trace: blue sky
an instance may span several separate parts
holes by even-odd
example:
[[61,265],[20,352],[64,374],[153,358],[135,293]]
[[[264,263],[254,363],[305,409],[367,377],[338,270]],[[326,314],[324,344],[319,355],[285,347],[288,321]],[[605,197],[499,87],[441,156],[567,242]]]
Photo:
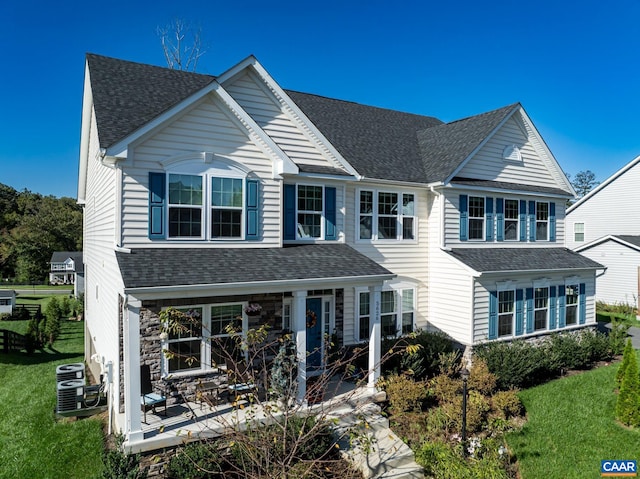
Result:
[[572,175],[590,168],[601,182],[640,153],[640,37],[637,33],[640,5],[636,0],[591,1],[483,2],[473,1],[433,2],[428,0],[366,1],[326,0],[322,2],[245,0],[241,2],[166,1],[54,2],[39,0],[7,0],[0,8],[0,44],[4,45],[0,73],[0,183],[48,195],[76,197],[81,108],[85,52],[89,52],[145,63],[165,65],[156,29],[179,17],[201,26],[208,48],[197,71],[217,75],[253,53],[281,86],[285,88],[436,117],[448,122],[520,101],[564,170]]

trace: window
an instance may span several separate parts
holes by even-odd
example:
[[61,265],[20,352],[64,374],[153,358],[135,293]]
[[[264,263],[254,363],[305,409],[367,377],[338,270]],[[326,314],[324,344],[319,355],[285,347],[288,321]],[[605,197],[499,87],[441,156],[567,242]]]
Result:
[[11,301],[10,299],[0,298],[0,306],[7,306],[11,305]]
[[178,331],[170,331],[167,342],[167,350],[172,354],[168,359],[168,372],[174,372],[198,369],[201,369],[203,312],[202,308],[181,309],[177,309],[187,314],[184,320],[180,322]]
[[383,291],[381,294],[381,314],[382,336],[396,336],[398,331],[397,325],[396,296],[394,291]]
[[[414,329],[415,309],[415,288],[398,288],[381,292],[381,303],[380,307],[381,317],[381,333],[383,337],[394,336],[411,333]],[[364,341],[369,339],[371,331],[371,322],[372,308],[370,303],[371,297],[369,290],[357,291],[356,297],[356,301],[358,324],[356,328],[359,341]]]
[[534,330],[537,331],[547,329],[547,322],[549,306],[549,290],[548,286],[543,288],[535,288],[534,293]]
[[549,203],[543,202],[536,202],[536,233],[535,240],[548,240],[549,236]]
[[291,331],[291,319],[292,299],[285,299],[283,303],[282,318],[282,331]]
[[566,299],[565,322],[566,325],[574,325],[578,324],[578,314],[579,292],[579,287],[576,283],[571,285],[566,285],[565,290]]
[[574,241],[577,242],[584,242],[585,237],[584,236],[584,223],[574,223]]
[[380,191],[361,190],[359,194],[359,239],[366,240],[415,240],[415,194]]
[[359,292],[358,295],[359,306],[358,311],[359,327],[358,325],[359,339],[362,341],[367,340],[370,336],[370,292]]
[[323,187],[319,186],[298,185],[297,219],[298,229],[298,236],[301,238],[322,238],[322,233],[323,194]]
[[507,241],[518,241],[519,239],[518,232],[519,234],[519,204],[518,200],[506,199],[504,203],[504,239]]
[[239,178],[228,178],[212,177],[211,182],[211,238],[239,238],[242,236],[243,202],[243,180]]
[[169,174],[169,237],[202,237],[202,232],[203,190],[202,177],[191,175]]
[[411,333],[413,330],[414,318],[414,289],[404,289],[401,291],[402,297],[402,333],[405,334]]
[[515,294],[513,290],[498,291],[498,337],[509,336],[513,335],[513,330],[515,307]]
[[485,237],[485,230],[484,226],[485,220],[485,199],[482,197],[469,196],[469,215],[468,224],[469,222],[468,232],[470,240],[483,240]]
[[227,304],[223,305],[214,305],[210,307],[211,320],[210,318],[211,366],[226,364],[226,358],[230,355],[236,359],[241,356],[240,352],[237,347],[237,343],[235,338],[231,337],[230,329],[235,330],[242,327],[243,304]]

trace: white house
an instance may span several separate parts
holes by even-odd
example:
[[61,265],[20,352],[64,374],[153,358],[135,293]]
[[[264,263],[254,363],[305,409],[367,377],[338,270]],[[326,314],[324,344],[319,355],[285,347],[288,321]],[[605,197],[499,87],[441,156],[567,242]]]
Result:
[[[84,206],[84,249],[86,284],[86,356],[112,366],[111,419],[132,448],[144,449],[149,440],[141,426],[139,373],[141,362],[149,366],[155,384],[173,382],[178,388],[215,374],[212,362],[217,356],[209,337],[240,316],[244,331],[268,319],[276,330],[292,329],[299,353],[299,400],[304,398],[306,380],[322,363],[321,356],[305,354],[322,345],[326,333],[335,333],[342,345],[369,343],[369,386],[373,389],[379,375],[380,338],[426,328],[439,329],[469,347],[484,341],[523,338],[593,325],[596,262],[564,248],[566,203],[575,193],[520,103],[450,123],[422,116],[282,89],[253,56],[216,77],[140,64],[89,54],[86,61],[78,199]],[[159,313],[168,306],[197,310],[206,327],[187,338],[161,338]],[[193,352],[199,360],[189,364],[164,357],[162,350]],[[251,303],[262,304],[262,317],[248,316],[244,309]]]
[[606,272],[598,276],[596,300],[611,304],[622,303],[637,307],[640,287],[640,222],[632,209],[620,205],[636,205],[640,199],[638,188],[640,181],[640,155],[578,201],[567,210],[567,224],[570,231],[566,238],[566,246],[606,266]]
[[51,285],[70,284],[74,284],[74,296],[77,297],[84,293],[84,273],[83,252],[70,252],[62,251],[53,253],[50,262],[50,268],[49,281]]
[[0,290],[0,315],[7,314],[13,314],[13,309],[16,303],[16,295],[15,291],[11,290]]

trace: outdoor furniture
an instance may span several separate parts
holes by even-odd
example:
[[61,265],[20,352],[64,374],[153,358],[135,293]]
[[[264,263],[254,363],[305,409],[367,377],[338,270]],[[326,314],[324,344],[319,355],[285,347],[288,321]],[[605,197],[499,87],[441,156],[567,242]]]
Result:
[[218,405],[220,400],[221,392],[221,386],[219,382],[214,380],[208,381],[201,381],[196,384],[196,402],[199,402],[202,410],[204,403],[211,405]]
[[164,415],[167,416],[166,397],[160,394],[153,392],[153,386],[151,380],[150,365],[142,365],[140,371],[141,395],[141,407],[144,414],[144,419],[143,421],[146,425],[146,412],[152,409],[155,413],[157,405],[158,406],[164,405]]
[[252,396],[257,397],[258,389],[257,385],[247,365],[243,362],[239,363],[231,358],[227,358],[227,376],[228,380],[227,387],[230,395],[233,395],[234,399],[233,403],[236,404],[240,398]]

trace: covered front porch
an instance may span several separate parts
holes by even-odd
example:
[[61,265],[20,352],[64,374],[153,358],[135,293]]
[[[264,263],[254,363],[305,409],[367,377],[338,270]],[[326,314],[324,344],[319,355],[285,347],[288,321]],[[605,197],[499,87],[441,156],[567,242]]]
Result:
[[[186,432],[191,437],[216,436],[244,422],[247,412],[259,417],[265,407],[272,418],[274,410],[269,373],[277,349],[267,347],[255,355],[244,340],[264,329],[263,342],[277,344],[285,337],[292,341],[295,358],[294,388],[290,396],[296,408],[309,408],[308,383],[312,377],[327,376],[330,347],[342,337],[346,323],[353,323],[353,317],[345,317],[344,292],[346,288],[368,288],[371,296],[371,331],[365,363],[360,369],[366,395],[373,395],[380,372],[380,303],[383,283],[395,276],[346,245],[308,245],[292,248],[252,250],[206,250],[207,261],[196,264],[187,250],[171,250],[172,257],[182,257],[181,270],[201,269],[202,278],[194,277],[195,284],[157,285],[158,272],[139,278],[126,288],[122,311],[122,364],[120,370],[120,412],[114,419],[126,438],[125,447],[131,450],[152,450]],[[196,403],[198,384],[218,381],[218,389],[228,389],[221,383],[230,370],[230,349],[236,349],[240,354],[234,357],[248,368],[262,369],[262,374],[253,378],[263,391],[259,401],[239,405],[232,400],[211,406]],[[143,422],[140,404],[141,387],[140,369],[143,365],[150,368],[153,386],[166,395],[169,413],[166,419],[158,415],[160,423]],[[190,333],[183,335],[167,335],[161,317],[164,310],[169,307],[187,311],[202,323],[202,330],[191,326]],[[221,265],[213,270],[203,268],[202,264],[216,264],[232,255],[236,261],[251,261],[255,269],[239,277]],[[153,249],[137,257],[138,251],[119,259],[122,268],[132,267],[131,263],[157,264],[153,257],[161,252]],[[239,343],[226,342],[225,325],[233,324],[239,327]],[[269,263],[283,279],[273,279],[274,271],[270,269],[268,279],[261,274],[260,261]],[[324,391],[324,399],[329,401],[343,394],[336,388]],[[193,356],[191,362],[178,359],[186,352]],[[178,268],[172,272],[172,278],[183,278]]]

